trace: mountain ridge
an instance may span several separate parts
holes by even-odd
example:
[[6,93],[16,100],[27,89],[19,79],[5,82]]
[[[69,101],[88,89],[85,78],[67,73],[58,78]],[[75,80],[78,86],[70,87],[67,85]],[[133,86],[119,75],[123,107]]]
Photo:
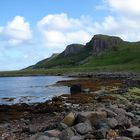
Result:
[[[98,34],[99,35],[94,35],[92,39],[84,45],[80,44],[71,44],[67,46],[66,47],[64,51],[59,54],[58,54],[53,57],[48,58],[43,60],[39,62],[34,65],[27,68],[25,69],[42,69],[59,68],[78,67],[85,67],[83,66],[89,67],[93,67],[103,65],[101,66],[120,64],[124,64],[125,61],[129,64],[130,61],[130,65],[133,60],[135,63],[139,63],[139,59],[140,59],[138,54],[140,53],[140,42],[128,42],[123,40],[119,37],[115,36],[113,36]],[[98,60],[99,63],[95,65],[95,64]],[[122,59],[121,61],[119,58],[119,57]],[[117,60],[114,59],[118,59],[118,63]],[[126,57],[126,58],[124,57],[125,55]],[[124,63],[123,61],[124,59]]]

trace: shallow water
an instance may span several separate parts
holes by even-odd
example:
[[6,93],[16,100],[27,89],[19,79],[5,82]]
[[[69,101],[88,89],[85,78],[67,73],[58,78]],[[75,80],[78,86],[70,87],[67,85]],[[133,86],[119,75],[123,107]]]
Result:
[[59,76],[34,76],[32,77],[0,77],[0,104],[7,104],[24,103],[28,103],[43,102],[52,98],[54,96],[63,94],[71,92],[69,91],[69,87],[65,86],[57,86],[53,85],[58,81],[65,80],[71,79],[70,78]]

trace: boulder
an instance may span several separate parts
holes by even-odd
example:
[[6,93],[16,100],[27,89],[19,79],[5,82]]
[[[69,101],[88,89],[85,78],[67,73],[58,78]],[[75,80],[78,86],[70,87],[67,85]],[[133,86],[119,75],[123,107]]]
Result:
[[69,114],[65,116],[65,117],[62,121],[62,123],[67,124],[65,125],[70,126],[74,125],[76,117],[76,113],[72,112],[69,113]]
[[123,135],[131,138],[139,137],[140,139],[140,128],[139,128],[135,126],[132,127],[128,129],[123,132]]
[[120,108],[116,108],[118,107],[112,105],[111,107],[110,105],[110,110],[111,110],[118,115],[126,115],[127,113],[124,109]]
[[108,118],[107,117],[106,122],[108,126],[108,127],[113,128],[114,128],[118,125],[118,121],[114,118]]
[[124,126],[128,128],[132,126],[132,124],[131,119],[125,116],[126,115],[119,114],[121,115],[118,115],[114,118],[117,120],[118,124],[118,126]]
[[107,117],[112,118],[116,116],[117,116],[117,114],[111,110],[109,109],[104,108],[104,109],[101,110],[104,111],[107,113]]
[[115,140],[133,140],[133,139],[126,137],[122,136],[124,137],[119,137]]
[[29,132],[32,134],[34,134],[38,132],[38,127],[34,125],[29,125]]
[[59,140],[61,139],[54,137],[52,137],[48,140]]
[[71,140],[84,140],[84,137],[80,136],[74,136],[69,139]]
[[75,135],[74,131],[70,128],[66,128],[68,129],[63,130],[60,135],[59,138],[62,140],[70,140],[71,137],[75,136]]
[[92,134],[88,134],[84,135],[84,140],[95,140],[95,136]]
[[103,111],[89,111],[85,112],[82,112],[78,114],[77,119],[79,123],[82,122],[86,122],[84,121],[89,120],[93,126],[99,121],[107,117],[107,113]]
[[74,126],[74,127],[79,134],[83,135],[93,131],[92,128],[92,127],[89,121],[88,121],[84,123],[80,123]]
[[44,134],[50,137],[59,137],[59,136],[61,132],[62,131],[60,131],[56,129],[52,129],[54,130],[49,130],[44,132]]
[[30,137],[30,140],[50,140],[50,138],[42,133],[38,133]]
[[58,130],[62,131],[63,130],[69,127],[65,124],[61,122],[58,126]]
[[81,85],[79,84],[74,84],[76,85],[71,85],[70,90],[71,95],[72,94],[79,93],[82,91]]
[[105,139],[106,137],[107,131],[108,133],[108,128],[103,128],[98,130],[93,134],[95,134],[95,138],[98,140],[99,139]]

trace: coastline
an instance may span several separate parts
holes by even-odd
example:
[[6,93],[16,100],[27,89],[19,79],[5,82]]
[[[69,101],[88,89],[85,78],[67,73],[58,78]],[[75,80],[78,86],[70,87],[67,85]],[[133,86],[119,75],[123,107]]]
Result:
[[[140,99],[140,89],[139,91],[140,86],[138,78],[136,74],[129,73],[125,74],[119,73],[115,74],[109,73],[100,73],[93,75],[93,73],[80,73],[76,74],[64,75],[67,76],[80,77],[73,80],[59,81],[57,84],[70,86],[74,84],[81,84],[82,88],[82,92],[77,94],[69,94],[71,95],[66,94],[52,98],[52,100],[41,103],[37,103],[30,105],[24,103],[22,104],[17,104],[9,106],[10,105],[0,105],[0,134],[3,139],[4,140],[9,137],[11,138],[10,140],[20,139],[29,140],[37,135],[38,137],[44,135],[49,138],[51,136],[46,134],[46,132],[52,130],[58,130],[63,134],[63,131],[66,131],[68,129],[59,130],[60,124],[67,115],[68,113],[72,112],[78,114],[81,112],[97,112],[105,110],[109,109],[115,113],[112,109],[113,106],[116,109],[124,110],[126,114],[123,113],[124,119],[132,120],[127,125],[131,126],[126,126],[117,134],[117,129],[118,125],[113,128],[108,128],[106,131],[109,133],[112,129],[116,135],[112,137],[120,137],[124,136],[122,133],[133,126],[140,127],[138,121],[139,123]],[[70,129],[79,124],[75,123],[69,127]],[[119,116],[117,121],[118,123],[122,116]],[[97,133],[93,134],[91,133],[92,136],[96,137]],[[85,134],[81,137],[86,137],[87,135]],[[111,117],[113,120],[118,118]],[[106,119],[110,119],[110,118],[106,116]],[[104,138],[108,138],[106,134]],[[137,137],[132,138],[137,140]],[[99,131],[97,128],[95,132]],[[57,138],[61,140],[58,135]],[[81,135],[78,134],[79,138]]]

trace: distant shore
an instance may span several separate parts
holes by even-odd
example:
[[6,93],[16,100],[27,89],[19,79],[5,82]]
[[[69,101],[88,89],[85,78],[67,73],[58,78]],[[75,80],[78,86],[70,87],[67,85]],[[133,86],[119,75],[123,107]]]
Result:
[[44,70],[46,69],[32,70],[25,70],[9,71],[0,71],[0,77],[19,77],[24,76],[22,77],[29,76],[52,76],[50,75],[55,76],[100,76],[98,75],[102,76],[106,76],[105,75],[109,76],[113,75],[114,77],[118,76],[125,77],[140,77],[140,71],[124,71],[126,70],[122,71],[109,71],[105,70],[105,72],[102,68],[102,70],[86,69],[82,68],[84,69],[71,69],[65,68],[67,69],[52,69]]

